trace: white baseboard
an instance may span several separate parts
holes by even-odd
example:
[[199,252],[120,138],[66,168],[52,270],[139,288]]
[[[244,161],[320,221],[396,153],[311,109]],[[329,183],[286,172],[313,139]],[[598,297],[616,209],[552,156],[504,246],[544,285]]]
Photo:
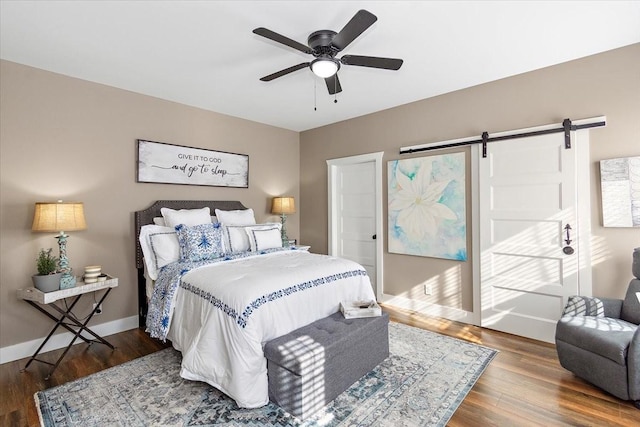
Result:
[[459,309],[415,300],[403,297],[386,294],[383,294],[382,303],[404,309],[415,311],[422,314],[439,317],[449,320],[462,322],[475,325],[476,324],[474,313]]
[[[45,337],[22,343],[0,348],[0,364],[9,362],[32,356],[43,341]],[[138,326],[138,315],[116,320],[96,325],[91,327],[94,332],[103,337],[117,333],[137,328]],[[74,336],[69,332],[53,335],[41,351],[46,352],[66,347]],[[85,343],[79,338],[74,345],[80,343]],[[85,333],[84,335],[90,337]]]

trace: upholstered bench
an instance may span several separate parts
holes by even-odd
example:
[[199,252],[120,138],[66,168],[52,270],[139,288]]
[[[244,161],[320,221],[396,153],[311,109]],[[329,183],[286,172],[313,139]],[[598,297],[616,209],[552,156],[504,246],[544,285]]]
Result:
[[388,315],[384,313],[379,317],[347,319],[339,312],[317,321],[267,343],[264,348],[268,366],[268,384],[270,400],[291,414],[303,420],[325,406],[389,356],[388,326]]

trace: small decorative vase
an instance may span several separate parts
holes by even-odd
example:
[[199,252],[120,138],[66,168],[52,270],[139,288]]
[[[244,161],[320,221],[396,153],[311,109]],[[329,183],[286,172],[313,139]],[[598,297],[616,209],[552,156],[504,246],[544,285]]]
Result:
[[35,288],[45,293],[60,290],[60,281],[63,273],[54,273],[56,274],[44,275],[33,275],[32,280]]

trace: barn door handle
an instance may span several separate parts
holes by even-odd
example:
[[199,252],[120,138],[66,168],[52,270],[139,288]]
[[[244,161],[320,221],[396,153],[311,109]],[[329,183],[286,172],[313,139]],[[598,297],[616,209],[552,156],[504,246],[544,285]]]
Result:
[[372,239],[375,240],[377,239],[377,235],[375,233],[373,236],[372,234]]
[[574,252],[574,250],[570,245],[572,241],[570,237],[570,230],[572,230],[571,226],[567,223],[564,228],[564,229],[566,233],[566,239],[563,240],[566,244],[566,245],[563,249],[563,253],[567,255],[572,255]]
[[566,232],[566,236],[565,243],[568,245],[570,245],[572,241],[570,238],[570,230],[572,230],[570,224],[566,224],[564,228]]

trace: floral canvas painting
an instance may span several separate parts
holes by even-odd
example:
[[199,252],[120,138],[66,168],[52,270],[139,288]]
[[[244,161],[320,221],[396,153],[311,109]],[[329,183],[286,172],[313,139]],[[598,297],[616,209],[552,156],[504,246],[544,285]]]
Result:
[[467,257],[466,239],[465,188],[465,153],[448,154],[394,161],[388,161],[388,225],[389,229],[388,248],[390,253],[394,253],[424,256],[466,261]]

